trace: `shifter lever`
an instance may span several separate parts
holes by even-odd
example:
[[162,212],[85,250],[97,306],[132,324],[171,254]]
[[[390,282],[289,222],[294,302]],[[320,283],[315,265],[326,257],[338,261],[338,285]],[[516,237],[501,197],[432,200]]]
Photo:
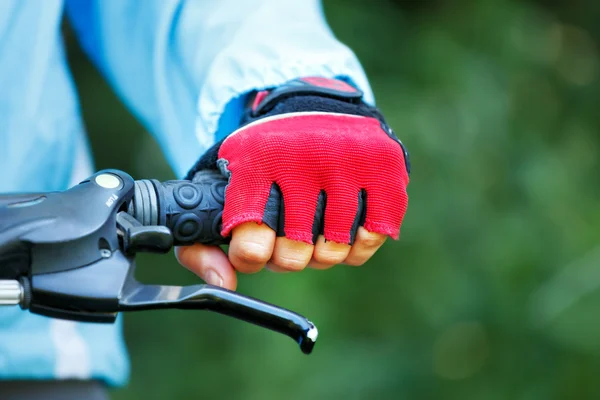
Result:
[[169,229],[164,226],[144,226],[131,215],[121,210],[117,215],[116,220],[118,232],[123,241],[123,247],[126,254],[134,254],[140,252],[146,252],[165,253],[169,252],[173,244],[173,238]]

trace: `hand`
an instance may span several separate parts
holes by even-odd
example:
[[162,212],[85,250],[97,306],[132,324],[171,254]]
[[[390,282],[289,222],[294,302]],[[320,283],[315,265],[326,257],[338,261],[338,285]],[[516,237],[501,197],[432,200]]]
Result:
[[[337,264],[362,265],[380,248],[388,235],[397,239],[407,204],[408,164],[405,149],[378,112],[371,107],[355,101],[363,94],[343,82],[319,78],[306,78],[270,92],[259,93],[251,109],[247,123],[208,152],[191,171],[189,177],[206,168],[220,169],[229,179],[223,216],[223,236],[232,235],[228,257],[220,248],[200,245],[177,249],[177,256],[181,263],[209,283],[232,289],[236,287],[236,272],[255,273],[265,267],[276,272],[301,271],[306,267],[325,270]],[[296,96],[290,94],[301,87]]]

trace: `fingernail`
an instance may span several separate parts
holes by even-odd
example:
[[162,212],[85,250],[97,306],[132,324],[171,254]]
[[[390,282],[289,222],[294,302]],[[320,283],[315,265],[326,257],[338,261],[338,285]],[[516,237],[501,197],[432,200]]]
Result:
[[213,269],[208,269],[205,275],[205,282],[209,284],[222,287],[223,285],[223,278]]

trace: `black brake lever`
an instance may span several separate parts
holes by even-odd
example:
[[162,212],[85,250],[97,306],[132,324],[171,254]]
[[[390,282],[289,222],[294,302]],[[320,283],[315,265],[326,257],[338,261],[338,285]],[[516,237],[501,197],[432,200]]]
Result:
[[123,171],[102,170],[68,191],[27,195],[0,196],[0,280],[0,301],[0,305],[16,304],[37,314],[80,321],[112,323],[119,312],[158,309],[204,309],[231,316],[282,333],[296,340],[304,353],[310,354],[317,338],[317,329],[309,320],[291,311],[211,285],[196,285],[184,287],[140,284],[134,277],[136,253],[144,251],[166,253],[175,245],[185,245],[197,242],[212,244],[227,243],[219,234],[226,181],[217,174],[208,174],[199,182],[179,181],[135,181]]
[[295,340],[306,355],[311,353],[318,335],[317,328],[305,318],[291,311],[221,288],[207,284],[182,287],[177,286],[145,285],[134,280],[130,280],[124,290],[123,296],[119,302],[119,311],[136,311],[156,309],[205,309],[246,321],[286,335]]

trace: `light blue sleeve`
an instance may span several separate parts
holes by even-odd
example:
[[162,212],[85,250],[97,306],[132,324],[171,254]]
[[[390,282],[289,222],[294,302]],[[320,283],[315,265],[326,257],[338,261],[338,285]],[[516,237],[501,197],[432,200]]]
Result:
[[366,93],[366,101],[373,103],[373,97],[366,76],[352,51],[335,38],[326,23],[319,0],[216,0],[212,1],[154,0],[67,0],[68,15],[84,49],[124,101],[156,138],[177,175],[181,178],[207,148],[236,127],[248,92],[274,86],[300,76],[340,77],[351,81]]

